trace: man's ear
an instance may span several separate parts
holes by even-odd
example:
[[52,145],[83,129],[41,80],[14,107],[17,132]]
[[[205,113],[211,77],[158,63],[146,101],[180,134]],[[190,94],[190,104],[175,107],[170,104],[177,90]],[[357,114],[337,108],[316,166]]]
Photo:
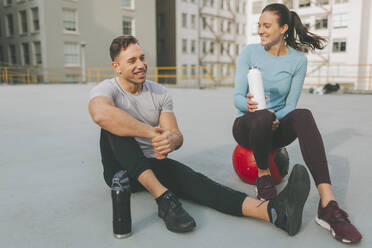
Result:
[[118,73],[119,73],[118,63],[114,61],[112,61],[112,66],[114,70]]

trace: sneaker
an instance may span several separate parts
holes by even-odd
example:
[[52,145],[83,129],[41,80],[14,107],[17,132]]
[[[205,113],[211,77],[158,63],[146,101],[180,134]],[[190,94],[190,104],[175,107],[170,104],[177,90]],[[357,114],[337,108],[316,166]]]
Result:
[[262,200],[268,200],[273,198],[276,197],[277,193],[274,183],[270,175],[264,175],[266,176],[258,177],[256,181],[256,185],[257,199]]
[[295,235],[299,232],[302,222],[302,218],[303,208],[308,196],[310,189],[310,180],[309,175],[305,167],[297,163],[294,167],[288,180],[286,187],[280,192],[278,196],[270,200],[267,208],[271,223],[273,223],[278,227],[285,231],[291,236]]
[[353,224],[349,221],[348,216],[346,212],[339,208],[337,202],[332,200],[328,204],[325,208],[322,208],[320,202],[318,208],[318,213],[316,217],[316,222],[321,226],[326,229],[330,231],[333,237],[342,242],[347,243],[354,243],[358,242],[362,239],[362,235],[360,233]]
[[192,231],[196,225],[194,220],[183,208],[181,204],[173,193],[169,191],[167,191],[156,199],[158,206],[158,216],[163,219],[166,225],[167,229],[173,232],[182,233]]

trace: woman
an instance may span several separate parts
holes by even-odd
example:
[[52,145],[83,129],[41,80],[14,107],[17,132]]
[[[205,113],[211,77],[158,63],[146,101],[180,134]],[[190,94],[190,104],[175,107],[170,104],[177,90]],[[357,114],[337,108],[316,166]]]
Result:
[[[307,60],[302,50],[307,49],[313,50],[324,48],[325,39],[309,32],[295,12],[291,11],[283,4],[270,4],[264,8],[259,20],[259,33],[261,40],[261,44],[254,44],[246,46],[242,51],[237,62],[234,102],[239,114],[233,125],[233,134],[236,141],[243,147],[252,149],[259,169],[257,182],[257,198],[267,200],[275,197],[277,193],[268,168],[268,157],[271,149],[287,146],[298,137],[301,150],[304,160],[311,173],[319,192],[320,198],[316,222],[330,231],[335,238],[346,243],[352,243],[360,241],[362,237],[356,228],[349,222],[347,213],[339,208],[332,190],[328,167],[322,138],[310,111],[306,109],[295,109],[301,93],[307,68]],[[267,110],[257,110],[257,103],[251,99],[255,96],[249,93],[247,75],[249,66],[257,66],[262,73],[267,106]]]

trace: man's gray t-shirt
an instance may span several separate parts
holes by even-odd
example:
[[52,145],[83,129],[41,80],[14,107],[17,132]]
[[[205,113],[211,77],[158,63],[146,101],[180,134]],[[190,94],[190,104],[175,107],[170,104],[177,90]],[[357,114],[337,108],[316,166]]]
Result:
[[[159,125],[159,117],[161,112],[173,112],[173,101],[166,88],[154,82],[147,80],[143,83],[143,89],[138,95],[132,94],[123,89],[120,85],[117,78],[113,78],[111,79],[106,79],[93,88],[90,92],[89,100],[90,100],[97,96],[105,96],[113,100],[115,104],[115,106],[125,111],[138,120],[154,127]],[[150,138],[146,138],[134,137],[140,146],[145,156],[149,158],[154,158],[154,149]]]

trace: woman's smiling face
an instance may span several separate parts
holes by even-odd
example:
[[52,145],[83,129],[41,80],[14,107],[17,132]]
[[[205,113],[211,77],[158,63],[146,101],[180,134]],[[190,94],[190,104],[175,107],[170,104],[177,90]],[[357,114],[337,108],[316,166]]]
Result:
[[281,42],[287,29],[288,29],[288,25],[286,24],[282,26],[280,26],[278,21],[279,17],[275,12],[271,11],[264,11],[261,15],[258,24],[258,33],[260,37],[261,43],[261,45],[270,47]]

